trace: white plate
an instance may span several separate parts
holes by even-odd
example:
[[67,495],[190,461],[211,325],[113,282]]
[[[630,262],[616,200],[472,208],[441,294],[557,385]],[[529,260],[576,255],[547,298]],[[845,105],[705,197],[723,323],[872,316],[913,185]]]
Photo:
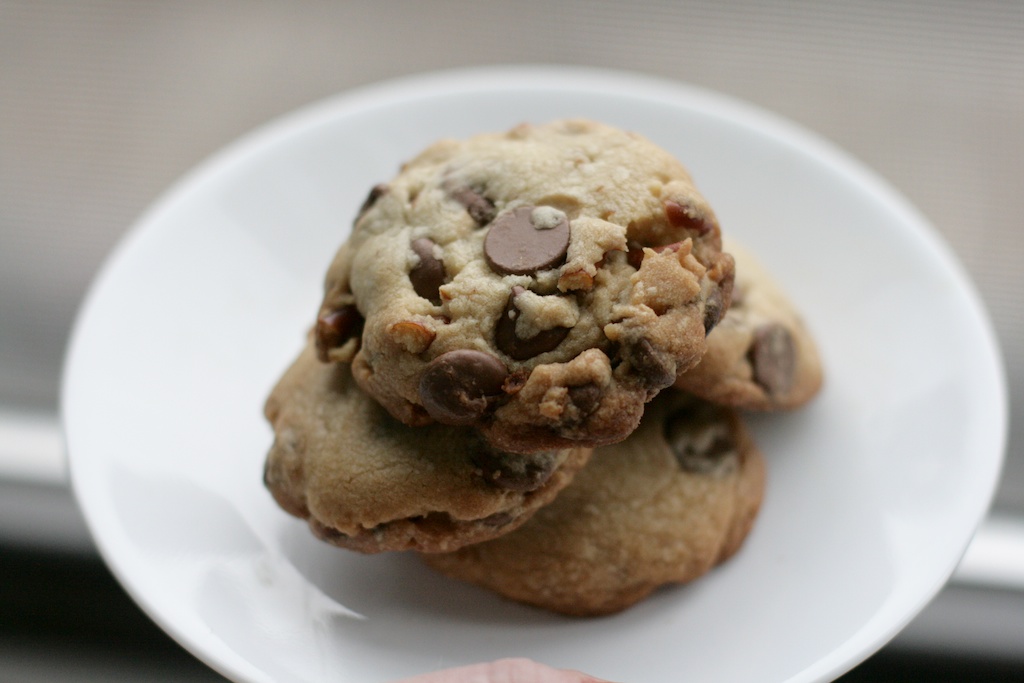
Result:
[[[886,184],[828,144],[773,116],[711,93],[630,74],[540,67],[474,70],[413,78],[353,92],[288,117],[238,142],[184,179],[148,212],[113,254],[85,301],[69,349],[62,401],[73,486],[97,544],[113,571],[156,622],[212,667],[239,681],[381,681],[464,663],[521,655],[617,681],[810,681],[836,677],[882,646],[934,596],[954,569],[990,502],[1001,464],[1006,428],[1006,394],[999,355],[989,323],[969,282],[933,229]],[[805,411],[751,420],[770,467],[766,502],[753,534],[739,556],[693,585],[668,589],[617,617],[576,621],[535,611],[434,575],[410,555],[359,556],[317,543],[302,524],[279,511],[261,485],[262,461],[272,438],[260,406],[278,375],[300,347],[318,304],[322,274],[370,185],[392,176],[400,163],[433,140],[566,116],[586,116],[641,132],[681,158],[716,209],[725,231],[746,242],[777,275],[808,319],[823,351],[828,380],[821,396]]]

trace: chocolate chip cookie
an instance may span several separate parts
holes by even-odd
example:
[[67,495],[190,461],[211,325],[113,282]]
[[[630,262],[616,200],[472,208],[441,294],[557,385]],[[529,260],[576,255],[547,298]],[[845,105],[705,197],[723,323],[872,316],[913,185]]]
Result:
[[705,352],[705,336],[729,306],[734,262],[721,249],[720,227],[711,208],[694,186],[687,171],[672,156],[640,136],[588,121],[570,120],[541,125],[521,125],[506,133],[438,142],[406,164],[396,178],[373,189],[359,213],[350,238],[331,263],[317,325],[317,348],[322,361],[351,362],[357,382],[406,425],[441,424],[474,427],[496,448],[519,453],[619,441],[636,428],[645,403],[698,361]]
[[733,555],[747,537],[760,505],[764,487],[764,461],[733,409],[705,404],[670,389],[653,401],[638,430],[622,443],[597,449],[589,463],[556,500],[536,513],[525,525],[505,536],[448,553],[423,557],[428,565],[452,577],[478,584],[511,599],[562,613],[583,616],[613,613],[637,602],[664,584],[690,582]]
[[266,460],[264,481],[278,504],[288,513],[307,520],[316,537],[338,546],[368,553],[390,550],[451,551],[464,544],[489,539],[517,527],[568,483],[592,453],[586,448],[537,452],[527,456],[506,454],[487,445],[475,430],[438,424],[413,429],[395,420],[356,385],[348,365],[319,363],[311,341],[272,391],[264,410],[276,436]]
[[776,282],[752,254],[733,240],[725,239],[725,249],[735,257],[736,274],[731,306],[720,323],[707,338],[707,351],[697,366],[681,375],[674,385],[709,401],[744,409],[764,411],[796,408],[810,400],[820,390],[823,375],[822,366],[815,342],[797,310]]

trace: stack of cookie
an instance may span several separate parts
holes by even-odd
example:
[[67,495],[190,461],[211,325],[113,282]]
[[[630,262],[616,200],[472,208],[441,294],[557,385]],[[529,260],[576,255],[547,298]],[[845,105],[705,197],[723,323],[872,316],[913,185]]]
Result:
[[435,144],[407,164],[390,183],[373,188],[327,274],[323,301],[307,346],[274,388],[265,407],[276,436],[266,462],[265,483],[282,509],[307,521],[317,538],[359,552],[417,550],[431,567],[526,603],[569,614],[592,615],[622,610],[664,584],[691,581],[737,551],[752,525],[764,488],[764,463],[736,411],[794,409],[816,393],[822,374],[813,342],[792,307],[751,256],[724,240],[713,212],[678,161],[642,137],[588,121],[570,120]]

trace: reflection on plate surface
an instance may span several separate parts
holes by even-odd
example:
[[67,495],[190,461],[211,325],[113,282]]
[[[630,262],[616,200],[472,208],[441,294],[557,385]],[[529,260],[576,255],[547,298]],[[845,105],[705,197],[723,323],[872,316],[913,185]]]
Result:
[[[130,594],[172,635],[224,675],[243,681],[377,681],[501,656],[524,656],[614,680],[805,681],[834,678],[887,642],[935,594],[951,573],[990,501],[1000,466],[1006,429],[1006,402],[998,351],[973,289],[925,221],[885,184],[826,143],[772,116],[717,95],[635,75],[575,69],[509,67],[425,76],[361,90],[299,112],[240,141],[185,178],[140,220],[103,269],[81,311],[68,356],[62,400],[73,487],[101,551]],[[275,505],[261,485],[262,462],[272,436],[260,413],[265,395],[299,348],[319,302],[321,277],[369,187],[393,175],[401,162],[432,141],[567,116],[584,116],[641,132],[680,158],[715,208],[724,229],[750,247],[788,290],[820,344],[826,371],[826,388],[809,407],[793,414],[751,417],[751,427],[767,458],[769,481],[765,505],[751,537],[737,557],[692,585],[666,589],[622,615],[598,619],[569,619],[532,610],[433,574],[410,555],[359,556],[320,544]]]

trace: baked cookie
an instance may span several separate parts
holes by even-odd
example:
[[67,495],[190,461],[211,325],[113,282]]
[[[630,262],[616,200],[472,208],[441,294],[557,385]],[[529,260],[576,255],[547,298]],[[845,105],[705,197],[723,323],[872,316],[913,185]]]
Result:
[[413,429],[396,421],[354,383],[349,365],[319,363],[311,342],[279,381],[266,402],[265,413],[276,435],[266,460],[264,482],[279,505],[290,514],[307,520],[315,536],[332,544],[363,552],[414,549],[424,552],[452,551],[464,544],[489,539],[519,526],[539,507],[550,501],[590,456],[590,449],[581,448],[512,456],[488,447],[475,431],[438,424]]
[[509,598],[565,614],[584,616],[615,613],[637,602],[663,584],[690,582],[734,554],[747,536],[760,505],[764,486],[764,461],[733,410],[695,401],[679,392],[666,391],[653,401],[638,430],[622,443],[597,449],[591,460],[554,502],[537,512],[525,525],[507,535],[448,554],[423,556],[428,565],[452,577],[478,584]]
[[725,248],[735,259],[736,273],[731,305],[721,322],[708,337],[706,353],[697,366],[678,377],[675,386],[712,402],[744,409],[764,411],[796,408],[810,400],[821,388],[823,371],[816,345],[798,312],[777,283],[751,253],[730,239],[725,239]]
[[637,426],[645,403],[704,355],[706,335],[728,306],[733,274],[733,259],[722,252],[718,221],[677,160],[642,137],[596,123],[575,120],[517,127],[506,133],[438,142],[404,166],[396,179],[371,191],[350,236],[330,267],[317,324],[317,345],[321,360],[351,362],[357,382],[402,422],[416,426],[434,423],[476,427],[495,448],[522,453],[570,446],[605,444],[621,440]]

